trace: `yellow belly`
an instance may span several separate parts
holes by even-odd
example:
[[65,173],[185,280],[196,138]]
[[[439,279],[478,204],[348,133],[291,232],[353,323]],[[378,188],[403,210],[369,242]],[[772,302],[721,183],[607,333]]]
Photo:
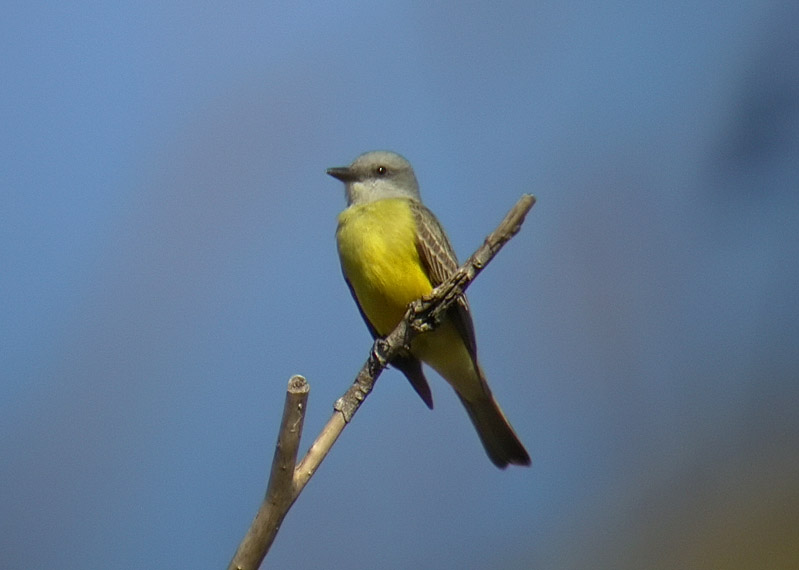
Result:
[[[408,304],[432,292],[432,287],[416,250],[416,231],[414,219],[406,199],[387,199],[348,208],[339,215],[337,242],[343,272],[351,284],[361,309],[377,333],[382,336],[389,334],[403,317]],[[434,332],[422,334],[414,340],[411,350],[412,354],[432,367],[440,374],[468,401],[485,396],[486,388],[477,364],[453,323],[446,320]]]
[[402,317],[409,303],[429,293],[432,287],[420,260],[416,247],[416,227],[407,199],[393,198],[347,208],[338,217],[337,244],[343,272],[351,284],[362,310],[376,331],[382,336],[387,335],[397,324]]

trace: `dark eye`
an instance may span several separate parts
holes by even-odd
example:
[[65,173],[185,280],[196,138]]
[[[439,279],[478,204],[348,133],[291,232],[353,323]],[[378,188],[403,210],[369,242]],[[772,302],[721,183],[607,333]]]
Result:
[[388,171],[386,167],[381,165],[376,168],[376,173],[378,176],[382,176],[386,175]]

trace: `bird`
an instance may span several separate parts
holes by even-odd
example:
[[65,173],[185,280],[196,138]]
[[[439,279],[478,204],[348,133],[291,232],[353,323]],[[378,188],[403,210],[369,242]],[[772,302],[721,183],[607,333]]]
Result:
[[[422,202],[417,180],[410,162],[399,154],[389,151],[372,151],[359,155],[349,166],[328,168],[325,173],[345,183],[346,207],[338,216],[336,234],[337,249],[344,279],[373,338],[383,338],[393,330],[403,317],[410,303],[427,295],[458,269],[458,262],[450,242],[438,219]],[[465,295],[461,295],[434,330],[421,333],[412,342],[409,349],[393,359],[390,364],[402,372],[427,406],[433,408],[432,394],[421,364],[426,363],[448,382],[463,404],[489,458],[498,467],[503,469],[510,465],[530,466],[530,457],[493,395],[478,360],[474,328],[469,305]]]

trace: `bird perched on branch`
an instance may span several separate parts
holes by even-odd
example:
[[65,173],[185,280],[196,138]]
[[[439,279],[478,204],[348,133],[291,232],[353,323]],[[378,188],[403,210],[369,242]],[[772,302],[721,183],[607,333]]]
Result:
[[[336,236],[342,271],[352,294],[373,337],[386,337],[403,318],[408,304],[428,294],[458,269],[458,263],[447,236],[433,213],[422,204],[418,184],[410,163],[400,155],[386,151],[373,151],[359,156],[348,166],[327,169],[327,173],[343,182],[346,188],[347,208],[339,214]],[[413,340],[410,352],[393,359],[391,364],[403,372],[427,406],[432,408],[432,395],[420,363],[426,363],[440,374],[454,389],[464,406],[491,461],[502,469],[509,464],[530,465],[530,457],[493,396],[477,359],[476,342],[469,306],[465,296],[461,296],[435,330],[422,333]]]

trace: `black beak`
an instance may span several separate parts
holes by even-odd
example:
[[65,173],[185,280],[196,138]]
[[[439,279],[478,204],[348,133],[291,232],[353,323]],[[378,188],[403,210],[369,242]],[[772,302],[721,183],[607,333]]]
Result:
[[327,174],[345,183],[351,181],[355,180],[355,176],[352,170],[348,167],[333,167],[326,170]]

